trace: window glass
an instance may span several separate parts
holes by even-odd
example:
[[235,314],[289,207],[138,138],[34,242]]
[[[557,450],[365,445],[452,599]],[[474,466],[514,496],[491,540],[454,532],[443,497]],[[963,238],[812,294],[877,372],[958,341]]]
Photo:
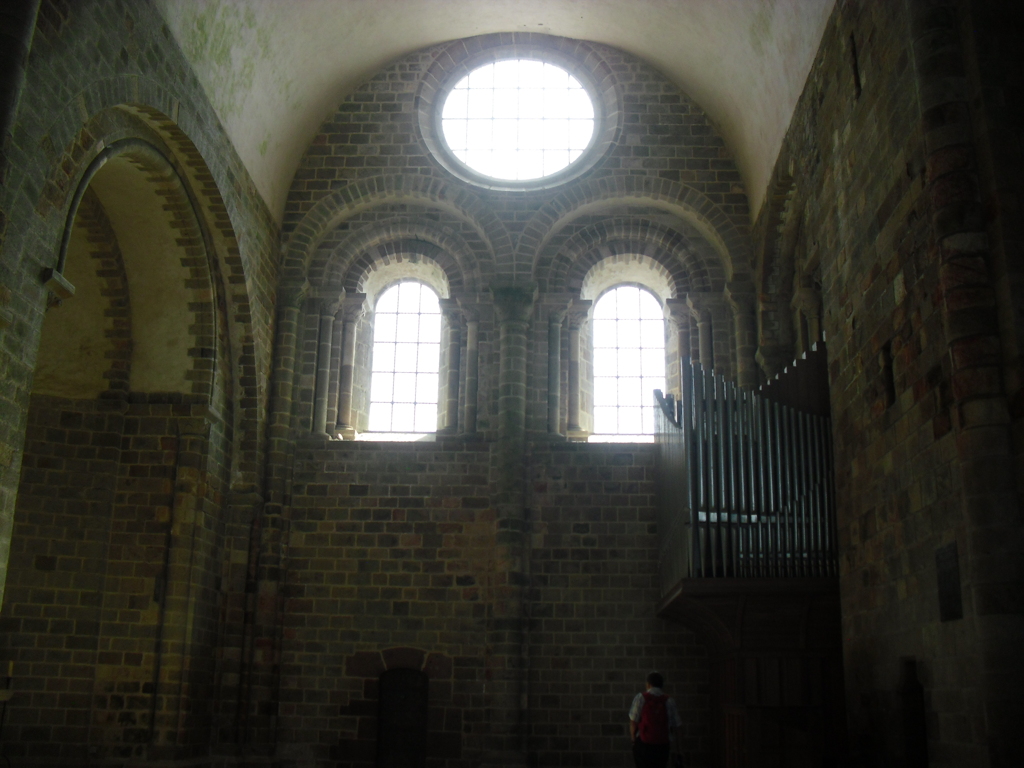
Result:
[[664,315],[660,304],[651,292],[635,286],[622,285],[608,291],[596,303],[593,314],[594,430],[594,435],[615,435],[634,438],[653,435],[655,428],[655,410],[653,389],[665,389]]
[[370,396],[369,430],[373,432],[404,433],[436,432],[440,346],[441,313],[437,294],[422,282],[406,281],[392,286],[381,294],[375,309]]
[[456,84],[446,98],[441,115],[442,132],[450,150],[459,160],[483,175],[501,180],[526,180],[542,178],[562,170],[580,157],[590,144],[594,131],[594,107],[590,97],[579,81],[559,66],[535,60],[513,59],[486,64],[474,70]]

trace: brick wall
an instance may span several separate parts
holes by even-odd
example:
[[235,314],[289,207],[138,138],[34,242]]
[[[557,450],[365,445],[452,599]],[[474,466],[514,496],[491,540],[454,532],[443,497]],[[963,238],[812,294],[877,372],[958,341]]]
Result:
[[[385,669],[400,666],[426,669],[431,681],[429,764],[456,767],[479,761],[487,728],[487,686],[491,673],[486,631],[491,621],[503,566],[495,561],[497,530],[491,481],[491,444],[447,439],[434,443],[308,443],[298,450],[288,539],[279,703],[279,748],[286,765],[372,765],[376,741],[376,680]],[[691,632],[653,617],[659,591],[653,499],[654,446],[539,446],[532,453],[529,613],[529,699],[526,749],[543,765],[618,764],[629,757],[625,714],[646,673],[655,667],[664,672],[684,718],[684,744],[697,765],[708,759],[708,663],[706,651]]]
[[[286,765],[373,765],[376,745],[376,679],[396,649],[416,649],[417,670],[426,663],[431,680],[431,763],[466,767],[481,759],[479,736],[485,725],[482,703],[488,677],[485,632],[494,575],[495,517],[491,504],[490,447],[485,443],[442,443],[352,443],[300,448],[297,455],[287,555],[286,592],[281,645],[280,742]],[[391,666],[413,664],[407,659]]]
[[[2,657],[12,662],[16,684],[6,726],[5,754],[28,765],[75,761],[86,751],[91,759],[143,758],[156,752],[177,758],[209,748],[212,702],[217,693],[214,661],[220,598],[218,593],[220,520],[210,512],[220,506],[222,467],[207,465],[206,450],[190,450],[187,441],[197,422],[191,405],[108,400],[84,401],[34,396],[16,519],[10,588],[2,610]],[[201,441],[224,442],[223,432],[215,428]],[[204,479],[198,486],[189,472],[202,472]]]
[[658,570],[658,538],[655,520],[654,445],[534,445],[530,456],[530,490],[529,686],[530,750],[540,765],[622,765],[630,760],[627,713],[633,696],[642,689],[646,674],[655,668],[666,677],[666,690],[675,698],[683,721],[681,743],[690,765],[706,765],[710,759],[710,663],[706,648],[691,631],[653,616],[662,592]]

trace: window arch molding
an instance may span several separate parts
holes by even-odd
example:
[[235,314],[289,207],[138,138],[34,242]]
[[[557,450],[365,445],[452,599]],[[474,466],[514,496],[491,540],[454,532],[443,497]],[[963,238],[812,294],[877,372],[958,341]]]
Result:
[[338,242],[330,251],[318,253],[311,262],[308,273],[311,283],[342,286],[347,290],[360,290],[360,281],[378,264],[404,259],[407,254],[433,258],[445,272],[453,290],[478,290],[489,271],[476,252],[456,229],[414,217],[393,217],[354,229]]
[[380,244],[354,259],[344,280],[346,295],[364,296],[365,312],[357,319],[354,361],[351,422],[357,433],[364,434],[366,439],[375,439],[369,431],[371,393],[374,366],[373,351],[378,300],[390,289],[404,282],[417,282],[431,289],[440,298],[442,314],[440,359],[438,369],[438,430],[453,429],[458,422],[459,383],[463,375],[461,358],[462,330],[459,314],[455,309],[457,296],[464,295],[461,269],[451,255],[433,244],[420,241],[399,241]]
[[725,289],[725,273],[721,263],[709,244],[692,231],[684,233],[641,217],[614,217],[583,229],[571,236],[559,250],[557,257],[537,269],[539,281],[551,290],[563,290],[574,294],[581,291],[591,271],[605,260],[611,258],[627,262],[639,262],[663,273],[673,287],[672,297],[677,297],[693,290],[708,291]]
[[[527,191],[547,189],[560,186],[590,170],[612,149],[622,130],[623,115],[621,90],[612,68],[596,47],[575,40],[532,33],[490,34],[454,41],[439,51],[417,94],[417,122],[421,138],[431,157],[447,172],[463,181],[481,188],[504,191]],[[448,94],[457,82],[479,67],[493,62],[517,58],[543,61],[561,67],[581,83],[591,97],[595,112],[594,137],[584,155],[561,171],[541,178],[524,181],[511,181],[488,177],[473,170],[454,157],[444,140],[441,125],[441,110]]]

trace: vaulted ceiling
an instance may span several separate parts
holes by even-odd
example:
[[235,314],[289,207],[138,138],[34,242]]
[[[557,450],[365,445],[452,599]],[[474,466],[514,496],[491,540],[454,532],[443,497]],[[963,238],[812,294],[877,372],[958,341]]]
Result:
[[288,188],[301,157],[318,128],[347,94],[387,63],[417,49],[446,40],[501,31],[531,31],[596,41],[623,49],[655,66],[687,93],[716,121],[745,179],[754,216],[759,209],[783,139],[835,0],[157,0],[158,7],[205,89],[226,130],[274,216],[280,220]]

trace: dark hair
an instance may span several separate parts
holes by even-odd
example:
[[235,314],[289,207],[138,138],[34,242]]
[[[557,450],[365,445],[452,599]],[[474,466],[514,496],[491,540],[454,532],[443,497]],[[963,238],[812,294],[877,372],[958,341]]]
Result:
[[650,684],[652,687],[661,688],[664,686],[664,677],[658,672],[654,671],[649,673],[646,678],[646,682]]

